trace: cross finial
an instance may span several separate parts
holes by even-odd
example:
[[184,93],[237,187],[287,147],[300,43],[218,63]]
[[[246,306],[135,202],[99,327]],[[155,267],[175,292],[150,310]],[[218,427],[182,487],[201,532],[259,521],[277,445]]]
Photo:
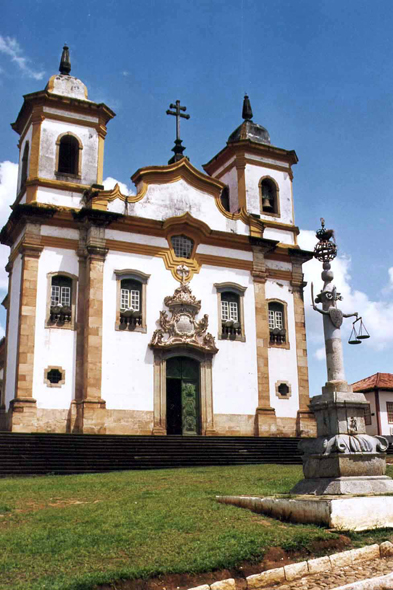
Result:
[[182,114],[186,111],[186,107],[180,105],[180,100],[176,100],[175,104],[171,103],[169,106],[170,109],[175,109],[174,112],[168,109],[166,112],[167,115],[172,115],[176,117],[176,134],[175,147],[171,150],[174,152],[174,156],[169,160],[168,164],[178,161],[183,158],[183,152],[186,148],[182,145],[182,141],[180,138],[180,118],[189,119],[191,115],[187,114]]
[[190,272],[189,268],[185,265],[179,265],[176,269],[176,274],[180,277],[181,281],[181,284],[185,284],[186,282],[187,277],[189,276]]
[[59,68],[60,74],[65,75],[69,75],[71,70],[71,66],[68,46],[65,44],[63,48],[60,64]]

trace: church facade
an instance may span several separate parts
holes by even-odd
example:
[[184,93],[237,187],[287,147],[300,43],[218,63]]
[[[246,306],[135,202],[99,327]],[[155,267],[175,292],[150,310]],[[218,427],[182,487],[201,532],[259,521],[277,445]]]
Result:
[[22,432],[64,432],[163,435],[313,436],[315,432],[314,419],[308,408],[309,400],[302,266],[313,255],[298,248],[292,189],[292,166],[297,163],[297,153],[273,146],[267,130],[253,122],[249,99],[245,97],[242,123],[230,136],[224,148],[199,171],[182,154],[181,140],[176,143],[175,154],[168,165],[143,167],[132,175],[136,195],[124,195],[117,184],[113,190],[103,190],[104,143],[108,124],[115,114],[105,105],[89,101],[84,83],[70,75],[68,49],[64,48],[59,75],[52,76],[44,90],[26,96],[13,128],[19,135],[19,173],[17,194],[10,218],[1,233],[1,243],[9,245],[9,291],[4,303],[7,309],[4,382],[0,402],[0,429]]

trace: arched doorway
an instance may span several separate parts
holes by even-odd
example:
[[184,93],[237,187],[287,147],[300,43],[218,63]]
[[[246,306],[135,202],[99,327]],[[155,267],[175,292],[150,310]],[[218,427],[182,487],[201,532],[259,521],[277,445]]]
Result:
[[166,422],[168,435],[196,435],[201,433],[200,398],[200,363],[196,360],[192,358],[183,356],[177,356],[168,359],[166,363]]

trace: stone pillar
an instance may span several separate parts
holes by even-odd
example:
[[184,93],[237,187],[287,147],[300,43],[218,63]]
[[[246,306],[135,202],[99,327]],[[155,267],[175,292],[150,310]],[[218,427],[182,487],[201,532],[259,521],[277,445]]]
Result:
[[81,236],[79,252],[79,264],[80,262],[78,306],[76,384],[74,408],[72,408],[72,430],[76,432],[91,433],[105,433],[105,402],[101,396],[102,366],[102,332],[103,310],[103,277],[104,265],[107,252],[105,245],[105,227],[87,223],[81,229]]
[[271,407],[270,401],[269,365],[268,360],[269,340],[268,309],[266,301],[265,286],[267,278],[267,274],[264,255],[266,251],[270,250],[271,246],[264,246],[262,241],[255,239],[252,241],[257,244],[252,246],[253,254],[253,268],[252,273],[254,284],[256,323],[257,359],[258,381],[258,406],[256,412],[256,436],[273,436],[277,434],[277,422],[275,409]]
[[304,299],[304,288],[306,285],[303,280],[302,265],[303,260],[298,257],[292,257],[292,279],[291,281],[293,296],[295,320],[296,342],[296,352],[298,377],[299,409],[297,414],[296,429],[297,436],[316,436],[316,423],[313,412],[310,411],[309,406],[310,402],[309,391],[308,364],[305,320]]
[[35,223],[27,223],[23,240],[20,250],[22,258],[19,318],[16,366],[15,391],[15,397],[10,403],[10,430],[21,432],[35,432],[37,428],[37,414],[36,401],[33,397],[33,382],[36,314],[38,272],[39,258],[42,251],[40,225]]

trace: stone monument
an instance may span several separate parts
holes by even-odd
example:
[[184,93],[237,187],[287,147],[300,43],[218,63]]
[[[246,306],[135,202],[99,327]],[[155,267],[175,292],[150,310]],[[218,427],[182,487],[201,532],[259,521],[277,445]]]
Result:
[[[366,397],[361,393],[355,393],[345,379],[341,334],[340,328],[344,318],[355,317],[351,336],[349,342],[356,345],[369,336],[363,325],[362,319],[357,313],[345,314],[337,307],[337,302],[343,299],[333,283],[333,274],[330,263],[337,256],[337,247],[334,241],[334,231],[325,229],[324,219],[320,219],[323,225],[316,235],[319,240],[314,250],[314,256],[323,263],[322,279],[324,287],[315,299],[312,286],[312,304],[314,309],[323,315],[323,320],[328,380],[322,390],[322,394],[312,398],[309,408],[314,412],[317,423],[317,439],[301,441],[300,448],[303,454],[303,470],[305,478],[296,484],[290,493],[297,494],[331,495],[354,494],[384,494],[393,492],[393,480],[385,475],[386,467],[386,450],[389,442],[383,437],[367,435],[365,425]],[[322,309],[315,305],[322,304]]]

